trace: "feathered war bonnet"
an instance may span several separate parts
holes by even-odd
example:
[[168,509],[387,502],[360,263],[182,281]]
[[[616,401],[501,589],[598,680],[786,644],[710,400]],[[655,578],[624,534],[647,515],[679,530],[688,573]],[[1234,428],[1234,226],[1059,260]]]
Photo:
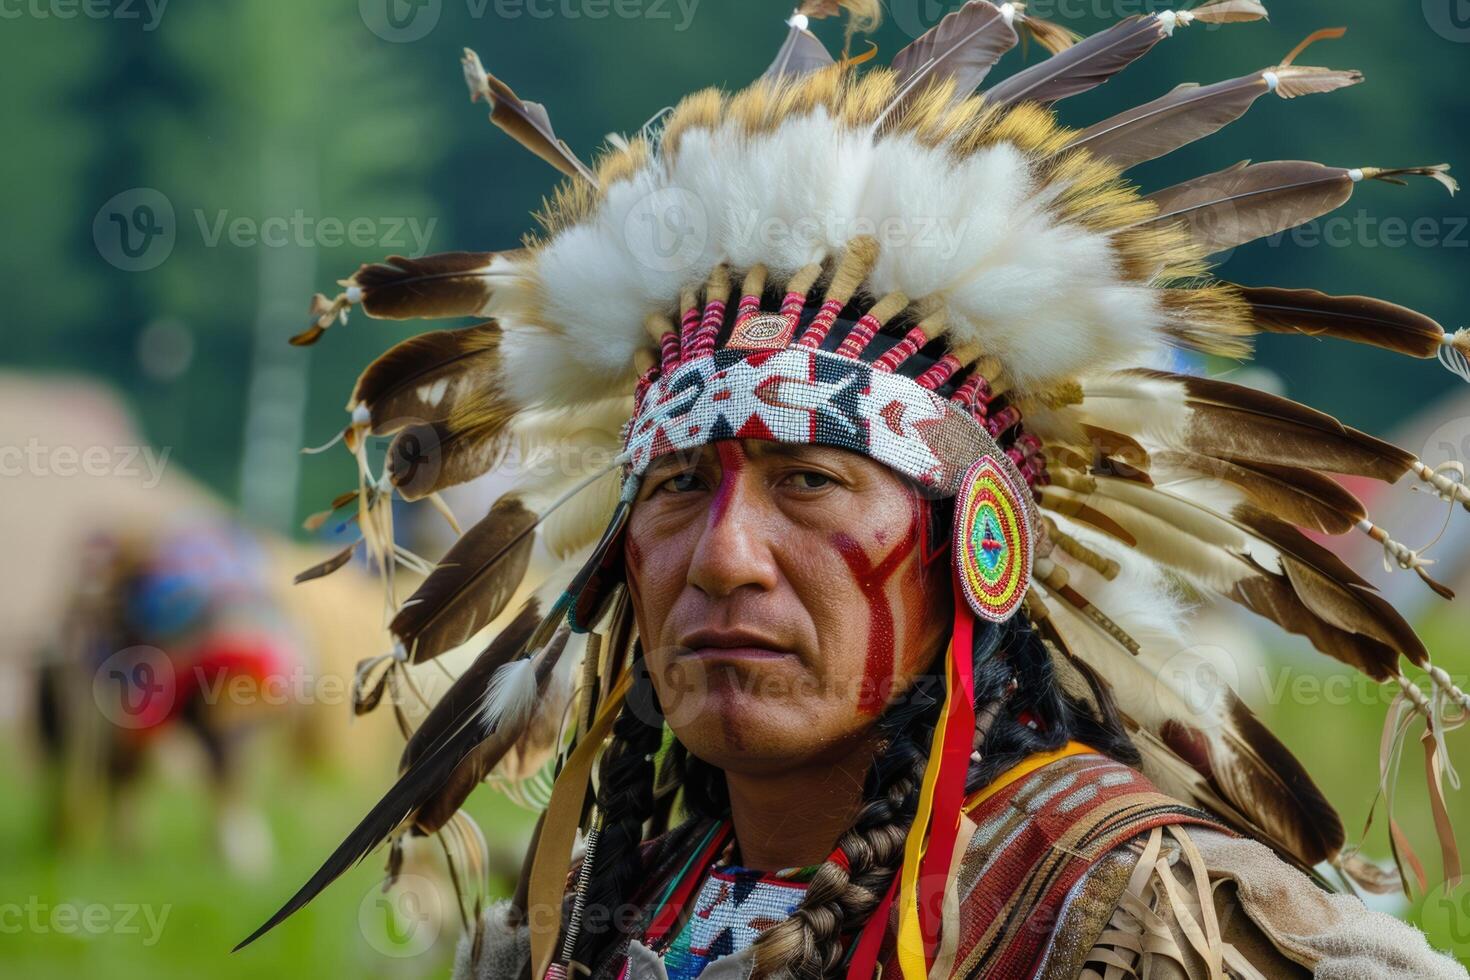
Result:
[[[1324,863],[1377,887],[1388,878],[1346,849],[1342,822],[1303,769],[1180,631],[1181,595],[1223,595],[1399,692],[1390,719],[1389,768],[1414,717],[1426,718],[1432,785],[1438,787],[1445,727],[1470,706],[1401,616],[1349,567],[1307,535],[1365,533],[1447,599],[1422,557],[1393,539],[1331,474],[1416,482],[1447,502],[1470,506],[1460,472],[1439,468],[1298,403],[1237,385],[1162,370],[1172,348],[1243,358],[1256,332],[1334,337],[1442,362],[1470,377],[1470,342],[1419,313],[1367,297],[1231,284],[1209,277],[1207,256],[1295,227],[1344,204],[1359,184],[1421,174],[1455,190],[1445,166],[1384,169],[1290,161],[1238,165],[1144,195],[1122,174],[1223,128],[1268,93],[1286,100],[1358,84],[1360,73],[1295,64],[1309,40],[1276,64],[1236,79],[1178,89],[1078,132],[1057,125],[1050,106],[1100,85],[1183,27],[1260,19],[1257,0],[1214,0],[1189,10],[1135,16],[1081,39],[1010,4],[964,3],[882,69],[835,61],[807,29],[809,19],[837,12],[835,0],[812,0],[795,14],[775,63],[746,91],[695,93],[633,139],[616,138],[591,170],[554,135],[545,108],[523,100],[466,52],[466,80],[495,123],[568,177],[540,214],[544,232],[513,251],[451,253],[361,267],[335,299],[315,298],[313,326],[295,342],[312,343],[356,306],[374,318],[489,317],[483,324],[413,336],[367,367],[351,394],[346,438],[364,478],[355,498],[365,547],[386,568],[419,561],[392,542],[390,500],[428,498],[491,470],[507,454],[602,450],[605,464],[538,475],[467,532],[391,619],[396,650],[359,671],[358,708],[367,711],[420,664],[474,638],[522,593],[536,536],[567,564],[526,601],[410,736],[398,783],[259,936],[383,841],[438,832],[468,866],[484,844],[459,807],[477,783],[555,773],[516,908],[559,908],[570,852],[581,834],[594,872],[597,815],[586,799],[594,760],[629,687],[635,627],[619,577],[621,530],[642,473],[657,456],[731,437],[828,444],[866,454],[954,504],[955,637],[946,661],[950,690],[899,882],[899,947],[905,977],[925,976],[941,920],[919,884],[948,870],[973,734],[969,642],[977,618],[999,622],[1023,610],[1045,637],[1060,680],[1073,696],[1120,712],[1154,782],[1309,868]],[[535,976],[566,971],[572,937],[532,922]],[[976,93],[1021,31],[1052,55]],[[887,917],[885,904],[858,945],[850,976],[868,976]],[[393,437],[381,477],[367,459],[368,436]],[[1421,867],[1394,825],[1399,866]],[[1458,854],[1444,834],[1445,876],[1458,877]],[[1403,659],[1426,673],[1428,694],[1404,673]]]

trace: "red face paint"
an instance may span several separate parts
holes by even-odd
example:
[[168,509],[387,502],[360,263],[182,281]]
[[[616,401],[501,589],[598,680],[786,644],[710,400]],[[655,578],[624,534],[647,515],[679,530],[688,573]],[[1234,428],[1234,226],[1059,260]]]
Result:
[[904,537],[883,559],[874,563],[859,543],[845,533],[839,532],[833,536],[834,544],[852,572],[869,606],[869,633],[862,688],[859,699],[859,712],[876,716],[884,707],[894,673],[895,634],[894,613],[887,594],[887,584],[904,560],[915,549],[921,535],[920,510],[915,499],[912,519]]
[[736,441],[724,440],[714,444],[721,466],[721,478],[711,501],[710,516],[711,527],[721,523],[733,498],[738,481],[745,464],[746,457],[742,448]]

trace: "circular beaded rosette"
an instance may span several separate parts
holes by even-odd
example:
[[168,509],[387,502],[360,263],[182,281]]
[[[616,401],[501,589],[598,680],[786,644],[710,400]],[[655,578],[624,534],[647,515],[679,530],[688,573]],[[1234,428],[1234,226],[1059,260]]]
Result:
[[994,456],[983,455],[967,470],[956,499],[955,520],[955,552],[959,582],[968,602],[976,615],[990,622],[1004,622],[1016,612],[1026,592],[1032,567],[1032,540],[1022,493]]

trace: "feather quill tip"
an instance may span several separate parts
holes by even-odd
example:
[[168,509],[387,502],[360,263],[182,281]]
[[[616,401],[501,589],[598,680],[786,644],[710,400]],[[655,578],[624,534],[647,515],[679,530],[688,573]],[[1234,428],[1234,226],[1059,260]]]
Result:
[[493,106],[493,99],[486,78],[487,74],[477,53],[469,48],[464,48],[461,61],[465,80],[470,96],[471,103],[483,99]]
[[345,324],[351,305],[361,298],[361,289],[352,287],[330,300],[322,293],[314,294],[307,313],[314,318],[313,324],[305,330],[291,337],[289,342],[294,346],[310,346],[317,342],[329,327],[336,323]]
[[1379,180],[1402,186],[1406,183],[1401,177],[1405,176],[1423,176],[1432,179],[1447,189],[1452,197],[1460,190],[1457,180],[1449,174],[1450,165],[1445,163],[1428,166],[1386,169],[1382,168],[1361,168],[1353,173],[1361,174],[1361,179]]

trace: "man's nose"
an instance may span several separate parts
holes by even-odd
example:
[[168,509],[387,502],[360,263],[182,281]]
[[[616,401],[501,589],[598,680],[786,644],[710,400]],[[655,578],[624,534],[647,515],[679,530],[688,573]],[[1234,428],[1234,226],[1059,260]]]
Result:
[[712,497],[710,509],[689,565],[688,583],[713,598],[723,598],[746,586],[767,592],[775,588],[779,575],[773,551],[773,527],[762,481],[747,469],[733,470],[726,468]]

